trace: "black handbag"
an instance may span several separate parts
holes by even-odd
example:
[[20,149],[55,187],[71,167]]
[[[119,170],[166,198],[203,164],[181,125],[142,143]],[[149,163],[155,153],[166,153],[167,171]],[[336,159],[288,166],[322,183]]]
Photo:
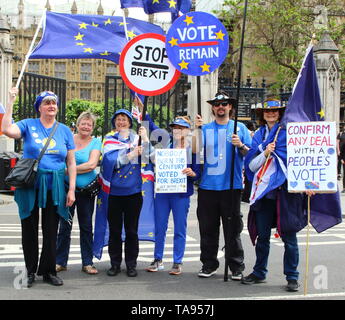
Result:
[[76,188],[76,191],[84,195],[90,196],[93,197],[97,196],[100,190],[100,185],[98,181],[98,176],[96,176],[96,178],[87,185],[82,188]]
[[53,129],[50,134],[47,140],[45,145],[41,151],[39,155],[38,159],[27,158],[23,158],[19,159],[15,165],[9,173],[5,179],[5,183],[10,186],[17,188],[30,188],[34,187],[38,166],[38,165],[46,150],[58,126],[58,122],[56,122]]

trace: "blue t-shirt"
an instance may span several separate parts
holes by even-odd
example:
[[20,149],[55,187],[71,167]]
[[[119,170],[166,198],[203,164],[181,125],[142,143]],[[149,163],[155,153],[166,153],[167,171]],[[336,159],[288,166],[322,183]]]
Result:
[[[97,150],[101,151],[101,144],[102,144],[100,140],[94,137],[93,137],[90,143],[84,148],[76,151],[75,154],[76,164],[77,166],[81,164],[85,163],[89,161],[90,154],[92,150]],[[85,186],[95,179],[96,175],[97,177],[97,172],[94,170],[89,172],[81,174],[77,174],[76,182],[76,186],[80,188],[84,187]]]
[[[70,129],[65,125],[60,122],[52,138],[48,147],[39,164],[39,168],[53,170],[59,170],[65,168],[66,162],[67,152],[75,148],[73,137]],[[40,152],[43,148],[48,138],[53,127],[49,128],[45,128],[42,124],[39,118],[34,119],[25,119],[16,123],[20,130],[24,141],[24,149],[23,158],[38,158]]]
[[[218,191],[230,189],[230,172],[232,152],[231,136],[232,136],[234,128],[234,121],[230,120],[227,125],[219,125],[214,121],[202,127],[203,135],[204,157],[204,167],[201,179],[200,188],[208,190],[214,190]],[[243,189],[243,178],[242,180],[243,162],[244,158],[239,149],[235,148],[234,181],[233,189]],[[237,126],[237,134],[243,143],[249,147],[251,146],[251,138],[248,130],[244,124],[238,121]]]

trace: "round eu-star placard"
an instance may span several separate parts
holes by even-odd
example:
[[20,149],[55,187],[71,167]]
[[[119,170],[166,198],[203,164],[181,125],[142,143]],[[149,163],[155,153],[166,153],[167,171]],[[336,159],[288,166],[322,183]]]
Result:
[[166,38],[166,48],[169,59],[176,69],[188,75],[199,76],[211,73],[219,67],[226,57],[228,51],[229,43],[228,34],[223,24],[213,15],[203,12],[190,12],[175,20],[168,32]]

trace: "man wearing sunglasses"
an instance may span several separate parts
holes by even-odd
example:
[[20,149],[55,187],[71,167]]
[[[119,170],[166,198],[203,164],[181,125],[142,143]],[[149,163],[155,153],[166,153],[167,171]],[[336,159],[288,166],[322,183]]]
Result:
[[[197,115],[194,124],[202,129],[202,137],[199,149],[194,145],[194,151],[198,152],[203,146],[204,167],[198,192],[198,200],[197,215],[199,223],[201,256],[202,268],[197,275],[202,278],[207,278],[215,274],[219,266],[217,255],[219,246],[220,220],[222,221],[224,237],[229,240],[226,252],[232,280],[241,280],[244,267],[244,257],[240,234],[243,228],[242,216],[240,212],[241,192],[243,188],[243,159],[251,144],[251,138],[248,130],[242,122],[237,122],[237,134],[233,134],[234,130],[234,122],[231,118],[236,100],[231,98],[227,94],[220,92],[213,99],[206,101],[211,105],[215,121],[204,125],[201,116]],[[230,190],[230,172],[233,144],[235,148],[234,179],[233,190]]]

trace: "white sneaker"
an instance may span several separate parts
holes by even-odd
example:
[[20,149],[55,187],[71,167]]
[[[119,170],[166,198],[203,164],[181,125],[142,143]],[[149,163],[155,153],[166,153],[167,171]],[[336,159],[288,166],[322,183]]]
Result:
[[163,261],[158,259],[154,259],[154,261],[150,264],[148,268],[146,268],[146,271],[151,272],[156,272],[160,270],[164,270],[164,268]]

